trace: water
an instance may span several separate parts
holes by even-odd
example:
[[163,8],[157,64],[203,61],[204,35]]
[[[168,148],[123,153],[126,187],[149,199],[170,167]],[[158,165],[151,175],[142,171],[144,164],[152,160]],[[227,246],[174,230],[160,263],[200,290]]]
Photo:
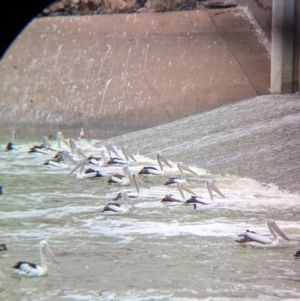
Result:
[[[141,188],[142,198],[134,204],[138,208],[127,215],[105,215],[100,210],[121,190],[120,186],[107,184],[108,176],[121,171],[120,167],[102,167],[105,177],[91,180],[78,180],[68,172],[74,167],[56,168],[43,165],[44,161],[51,158],[55,154],[28,154],[27,151],[34,141],[16,140],[17,150],[4,152],[4,140],[0,154],[0,182],[2,187],[0,221],[1,243],[7,243],[8,252],[0,257],[0,267],[5,275],[0,292],[0,300],[190,300],[300,300],[300,278],[299,261],[295,260],[293,255],[300,247],[300,226],[299,221],[300,195],[270,182],[259,181],[253,177],[243,177],[228,173],[207,171],[208,163],[215,160],[225,165],[228,158],[237,154],[241,146],[249,149],[243,152],[244,160],[252,156],[258,144],[265,153],[271,152],[273,143],[263,143],[264,136],[271,132],[277,137],[278,145],[287,138],[279,135],[279,129],[289,129],[289,146],[283,151],[292,153],[299,133],[295,130],[299,121],[292,117],[297,115],[298,103],[290,99],[283,101],[275,97],[272,106],[274,110],[268,110],[269,98],[261,97],[162,126],[110,139],[120,149],[126,142],[139,162],[129,165],[131,172],[138,172],[144,165],[156,165],[155,154],[159,148],[171,162],[174,168],[165,168],[165,176],[143,177],[151,189]],[[187,180],[191,189],[208,199],[205,181],[211,178],[227,199],[215,196],[215,205],[194,212],[192,205],[164,205],[159,201],[168,193],[177,193],[176,189],[162,184],[171,176],[180,176],[176,167],[177,160],[188,163],[200,176],[187,175]],[[237,235],[247,229],[253,230],[270,237],[266,221],[273,218],[292,241],[280,241],[278,248],[262,249],[243,248],[235,242]],[[47,277],[33,278],[15,276],[10,267],[20,259],[39,263],[38,242],[46,237],[60,264],[48,263],[49,273]],[[79,141],[87,154],[98,153],[106,141]],[[285,156],[280,168],[289,168],[289,159]],[[252,135],[252,148],[244,145],[248,139]],[[262,178],[272,171],[266,169],[259,174]],[[237,169],[238,161],[232,160],[232,169]],[[238,137],[243,140],[241,144],[232,143]],[[216,148],[221,138],[223,148]],[[218,122],[209,122],[218,116]],[[251,114],[257,109],[261,114]],[[206,154],[206,165],[202,163]],[[275,164],[273,172],[279,168]],[[36,138],[39,144],[42,138]]]
[[[284,194],[275,187],[267,188],[254,181],[229,177],[218,178],[217,185],[226,195],[227,199],[216,198],[217,205],[213,208],[195,213],[190,206],[164,206],[159,201],[165,194],[173,189],[161,186],[162,178],[151,178],[148,182],[151,187],[149,192],[143,189],[143,199],[136,204],[137,210],[128,216],[105,216],[100,212],[104,205],[119,191],[119,187],[107,185],[105,179],[79,181],[67,174],[67,170],[48,169],[40,165],[45,158],[40,155],[25,159],[23,154],[18,155],[11,170],[6,163],[1,180],[5,189],[2,197],[1,236],[9,247],[8,256],[1,260],[1,266],[7,275],[3,292],[4,300],[27,300],[56,300],[101,300],[110,295],[116,300],[165,300],[204,299],[210,297],[227,297],[254,298],[286,295],[295,298],[299,297],[298,268],[293,259],[293,255],[298,243],[282,243],[279,248],[270,250],[260,250],[244,249],[234,243],[235,235],[248,227],[267,234],[266,220],[271,217],[277,220],[286,233],[292,237],[297,233],[294,229],[299,229],[297,222],[297,212],[299,208],[299,196]],[[11,275],[10,266],[16,261],[22,259],[38,261],[37,242],[47,236],[52,248],[61,262],[59,266],[51,264],[49,277],[37,279],[17,278]],[[206,196],[204,186],[196,181],[190,181],[197,191]],[[19,176],[16,172],[16,167],[26,166]],[[212,177],[202,171],[202,178]],[[12,154],[4,153],[7,161]],[[169,170],[168,175],[175,174]]]

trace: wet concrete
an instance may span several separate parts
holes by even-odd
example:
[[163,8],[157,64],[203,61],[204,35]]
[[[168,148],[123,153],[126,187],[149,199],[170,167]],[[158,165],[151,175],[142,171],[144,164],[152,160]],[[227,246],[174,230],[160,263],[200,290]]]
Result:
[[269,94],[270,76],[270,59],[265,38],[241,8],[223,10],[205,10],[182,12],[133,14],[129,15],[121,14],[116,15],[44,18],[33,20],[18,38],[6,54],[0,64],[1,120],[2,136],[9,137],[12,130],[16,130],[19,137],[40,137],[54,133],[59,129],[73,134],[75,129],[83,127],[90,138],[104,138],[165,123],[261,94]]

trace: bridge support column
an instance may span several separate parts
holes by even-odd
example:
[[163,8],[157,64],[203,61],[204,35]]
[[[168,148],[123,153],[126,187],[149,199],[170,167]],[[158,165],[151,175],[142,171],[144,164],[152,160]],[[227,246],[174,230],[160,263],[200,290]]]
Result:
[[272,42],[271,54],[271,93],[278,94],[293,93],[299,91],[300,87],[299,72],[299,53],[300,15],[300,0],[273,0],[272,11],[272,37],[271,44]]

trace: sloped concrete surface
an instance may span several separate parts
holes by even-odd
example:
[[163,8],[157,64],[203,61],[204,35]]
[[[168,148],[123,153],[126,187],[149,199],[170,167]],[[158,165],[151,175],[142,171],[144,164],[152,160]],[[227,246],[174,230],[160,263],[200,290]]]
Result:
[[66,134],[74,132],[74,128],[84,127],[87,135],[92,138],[105,138],[161,124],[218,107],[254,96],[269,93],[270,60],[268,51],[262,42],[264,38],[241,8],[222,10],[205,10],[181,12],[107,15],[103,16],[57,17],[36,19],[31,22],[8,51],[0,63],[0,91],[2,100],[0,104],[1,117],[0,124],[4,135],[10,135],[11,130],[16,130],[19,137],[40,137],[50,134],[54,135],[57,130],[63,130]]

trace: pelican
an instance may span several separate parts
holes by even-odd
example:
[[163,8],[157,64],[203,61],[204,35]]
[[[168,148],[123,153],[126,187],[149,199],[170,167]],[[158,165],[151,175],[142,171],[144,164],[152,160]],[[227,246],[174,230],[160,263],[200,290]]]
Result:
[[124,146],[123,148],[122,146],[122,151],[125,158],[125,160],[121,158],[110,158],[107,162],[108,165],[122,165],[127,164],[127,166],[130,162],[130,159],[136,162],[137,162],[136,160],[129,149],[127,148],[129,147]]
[[39,251],[40,255],[41,265],[38,265],[33,263],[21,261],[17,263],[13,266],[14,270],[14,272],[20,275],[31,276],[46,276],[48,272],[48,269],[44,255],[45,254],[52,259],[53,262],[58,263],[57,259],[56,258],[48,245],[47,241],[44,240],[39,243]]
[[187,166],[182,163],[183,162],[179,162],[178,161],[177,166],[181,175],[181,179],[177,178],[171,178],[164,184],[166,185],[170,185],[178,183],[187,183],[185,175],[183,171],[186,171],[191,173],[195,175],[199,175]]
[[49,154],[49,151],[45,148],[44,143],[39,144],[41,145],[35,145],[29,148],[28,153],[38,153]]
[[116,174],[110,177],[110,180],[109,178],[108,183],[112,184],[129,185],[132,178],[132,175],[128,167],[129,166],[122,166],[122,168],[123,174]]
[[[126,191],[129,198],[135,200],[139,200],[140,198],[140,189],[139,184],[140,184],[149,189],[148,185],[140,178],[136,175],[138,174],[133,174],[133,180],[136,188],[136,192],[132,192]],[[115,201],[121,198],[122,197],[121,192],[112,200],[116,200]]]
[[59,152],[55,154],[55,156],[51,159],[44,162],[44,165],[49,165],[55,167],[68,167],[68,160],[73,163],[76,164],[78,164],[77,163],[68,151],[64,150],[63,151],[59,151]]
[[15,141],[15,137],[16,137],[15,131],[12,131],[11,139],[10,140],[7,144],[5,149],[6,151],[10,151],[15,149],[15,143],[14,145]]
[[283,238],[288,241],[290,240],[282,231],[278,226],[274,220],[268,220],[268,222],[267,222],[269,230],[273,236],[273,240],[270,239],[260,235],[253,231],[246,230],[246,231],[247,232],[237,235],[242,237],[241,239],[235,240],[237,242],[241,244],[248,245],[252,247],[263,248],[269,248],[278,246],[279,242],[279,238],[277,234],[278,234]]
[[160,154],[158,152],[157,157],[157,159],[160,169],[157,168],[152,166],[144,167],[140,170],[139,174],[150,175],[164,175],[163,165],[162,162],[171,168],[173,168],[172,167],[168,161]]
[[[212,205],[214,202],[214,197],[212,191],[213,191],[220,195],[221,197],[226,198],[220,191],[212,181],[208,181],[206,182],[208,191],[210,196],[210,201],[202,198],[201,196],[196,195],[192,195],[191,198],[186,201],[186,204],[195,204],[208,205]],[[195,206],[194,207],[196,210]]]
[[126,191],[122,189],[121,196],[124,203],[124,206],[118,203],[110,203],[103,208],[102,212],[108,212],[113,213],[124,214],[129,212],[129,206],[128,208],[129,203],[134,209],[136,209],[128,195]]
[[85,171],[83,171],[86,163],[85,159],[82,159],[74,168],[70,173],[71,174],[72,174],[78,169],[79,169],[77,173],[76,179],[84,179],[91,178],[100,177],[104,176],[99,172],[101,171],[94,170],[90,168]]
[[100,155],[97,154],[91,155],[87,158],[90,164],[92,164],[98,166],[107,166],[108,164],[108,160],[105,154],[104,150],[101,150]]
[[177,195],[171,194],[166,195],[161,201],[161,202],[166,203],[185,203],[186,199],[184,194],[182,190],[182,189],[192,194],[194,194],[194,192],[187,187],[185,183],[177,183],[177,187],[179,191],[181,196]]
[[62,133],[63,132],[57,132],[57,133],[56,137],[59,149],[61,149],[61,141],[64,142],[67,147],[70,148],[70,147],[68,143],[64,137]]
[[295,259],[300,259],[300,250],[299,250],[297,251],[296,251],[294,255],[295,257]]
[[6,245],[4,244],[0,244],[0,251],[7,251],[8,250]]
[[111,156],[112,151],[117,157],[120,157],[113,145],[109,142],[106,143],[106,148],[110,159],[112,159],[112,154]]

